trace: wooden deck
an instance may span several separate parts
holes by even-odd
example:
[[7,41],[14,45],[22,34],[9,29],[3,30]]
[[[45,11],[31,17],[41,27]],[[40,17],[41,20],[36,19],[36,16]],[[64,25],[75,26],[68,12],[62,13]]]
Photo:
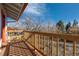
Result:
[[0,56],[36,56],[35,51],[34,53],[35,50],[30,48],[27,44],[28,43],[26,43],[23,41],[17,41],[17,40],[13,42],[8,43],[10,44],[2,48],[0,48],[1,52],[0,51]]
[[9,50],[8,55],[11,56],[36,56],[36,54],[35,54],[33,49],[32,49],[27,45],[28,44],[22,41],[18,42],[13,41],[15,42],[14,43],[10,43],[9,48]]
[[59,34],[49,33],[35,32],[24,32],[24,34],[22,38],[20,39],[15,39],[11,40],[11,41],[8,45],[8,47],[6,51],[6,54],[10,56],[41,56],[39,55],[48,56],[71,56],[71,55],[75,56],[79,56],[79,36],[78,35],[66,34]]

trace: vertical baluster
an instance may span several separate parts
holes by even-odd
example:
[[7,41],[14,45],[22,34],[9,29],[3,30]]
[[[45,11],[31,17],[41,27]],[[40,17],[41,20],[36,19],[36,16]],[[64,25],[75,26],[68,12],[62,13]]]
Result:
[[51,57],[52,55],[52,35],[51,37]]
[[44,36],[44,54],[46,54],[46,36]]
[[50,44],[49,35],[47,41],[48,39],[48,55],[50,55],[50,49],[49,42]]
[[40,49],[42,53],[42,35],[40,35]]
[[52,39],[51,35],[49,40],[50,44],[49,42],[50,49],[49,47],[50,51],[49,49],[50,53],[50,57],[52,54]]
[[39,34],[37,34],[36,40],[37,40],[36,44],[37,43],[36,45],[38,50],[39,48],[39,36],[38,38]]
[[46,38],[46,44],[47,42],[46,46],[47,48],[46,51],[47,56],[48,54],[48,35]]
[[37,39],[36,37],[37,41],[37,49],[39,49],[39,39],[38,35],[40,34],[37,34]]
[[48,56],[49,54],[49,49],[50,51],[49,46],[49,41],[50,43],[49,39],[49,36],[47,36],[48,38],[47,37],[48,42],[47,40],[48,43],[47,47],[48,45]]
[[39,33],[38,35],[38,50],[39,48]]
[[42,37],[40,33],[40,51],[42,51]]
[[50,36],[48,36],[48,42],[49,40],[48,45],[48,51],[50,57]]
[[40,36],[40,49],[42,53],[43,51],[43,47],[42,49],[43,43],[42,45],[43,41],[43,38],[41,33]]
[[45,55],[45,35],[43,39],[44,39],[43,45],[44,43],[44,52],[43,52]]
[[41,34],[41,51],[44,52],[44,37],[42,36],[45,36]]
[[45,47],[46,45],[45,52],[47,56],[48,54],[48,36],[46,36],[45,43]]
[[34,34],[31,38],[32,42],[32,46],[33,44],[34,39],[33,36],[34,38]]
[[40,33],[39,35],[39,51],[40,49]]
[[30,43],[31,45],[33,40],[32,38],[33,36],[32,37],[31,35],[30,40],[28,40]]
[[48,39],[49,41],[49,46],[48,44],[49,48],[49,57],[50,55],[50,35]]
[[35,46],[35,33],[34,35],[34,48]]
[[57,53],[56,51],[58,57],[59,53],[59,39],[57,39]]
[[47,36],[45,36],[44,39],[44,54],[47,55],[47,49],[48,51],[47,44],[48,44],[47,40]]
[[34,47],[34,34],[32,37],[32,43]]
[[37,45],[38,45],[37,42],[37,34],[35,34],[35,47],[38,48]]
[[53,56],[53,36],[51,40],[52,40],[52,41],[51,45],[52,43],[51,51]]
[[73,56],[76,56],[76,41],[73,41]]
[[66,40],[64,40],[64,57],[66,54]]
[[44,52],[44,34],[43,36],[43,54]]
[[50,35],[48,39],[49,41],[48,45],[49,47],[49,57],[50,55]]

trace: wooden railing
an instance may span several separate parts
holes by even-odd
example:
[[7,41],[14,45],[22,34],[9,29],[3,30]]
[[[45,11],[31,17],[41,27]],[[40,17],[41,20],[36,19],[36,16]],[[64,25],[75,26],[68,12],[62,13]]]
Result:
[[[65,55],[72,55],[75,56],[75,55],[79,55],[77,50],[79,49],[78,46],[79,46],[78,41],[79,41],[79,35],[76,35],[76,34],[55,34],[55,33],[44,33],[44,32],[31,32],[31,31],[25,31],[24,33],[26,33],[24,34],[25,35],[25,39],[26,39],[27,35],[25,35],[25,34],[27,34],[30,35],[31,34],[31,37],[27,39],[26,42],[27,42],[36,49],[34,49],[41,53],[42,55],[48,55],[48,56],[51,56],[51,55],[57,55],[58,56],[58,55],[64,55],[65,56]],[[69,47],[69,50],[68,50]]]

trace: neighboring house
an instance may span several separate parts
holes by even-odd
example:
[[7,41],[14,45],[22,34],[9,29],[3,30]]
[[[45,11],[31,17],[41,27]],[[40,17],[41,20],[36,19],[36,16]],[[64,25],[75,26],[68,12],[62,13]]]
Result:
[[73,34],[79,34],[79,27],[77,26],[75,27],[70,27],[69,32]]
[[8,40],[15,39],[21,39],[23,32],[23,30],[19,29],[12,28],[8,27],[7,30],[8,36]]

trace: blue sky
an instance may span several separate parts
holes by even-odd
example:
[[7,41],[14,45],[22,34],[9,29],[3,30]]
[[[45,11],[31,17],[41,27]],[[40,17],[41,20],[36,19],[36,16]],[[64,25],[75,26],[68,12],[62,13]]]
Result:
[[[28,4],[28,5],[20,18],[18,22],[19,22],[19,26],[18,24],[19,27],[21,25],[22,27],[22,23],[21,22],[25,21],[25,19],[28,15],[32,21],[33,20],[34,23],[35,21],[36,19],[36,21],[40,19],[43,20],[43,21],[46,25],[48,22],[48,21],[52,23],[50,24],[55,24],[60,20],[62,20],[65,24],[69,22],[70,20],[71,24],[75,18],[79,23],[79,4],[73,4],[61,3],[63,4],[59,3],[36,3],[38,4],[34,3],[30,3],[32,4]],[[16,24],[14,23],[10,25],[14,26]],[[8,19],[8,18],[7,17],[7,19]]]

